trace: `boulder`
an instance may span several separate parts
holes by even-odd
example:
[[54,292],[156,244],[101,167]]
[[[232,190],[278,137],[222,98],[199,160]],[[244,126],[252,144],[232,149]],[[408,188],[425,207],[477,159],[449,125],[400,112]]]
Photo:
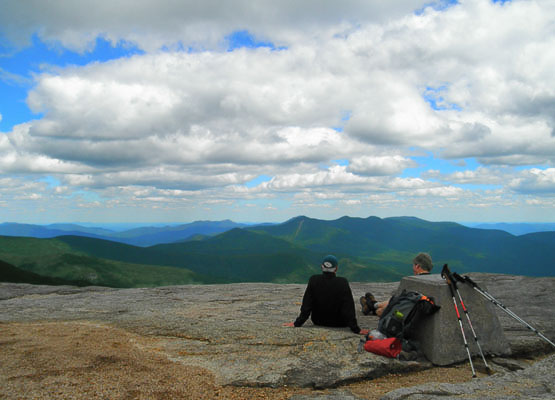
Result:
[[[428,360],[434,364],[444,366],[467,360],[468,356],[451,292],[445,280],[438,274],[403,277],[397,292],[404,290],[416,291],[434,299],[436,304],[442,307],[439,311],[421,321],[416,332],[415,339],[420,343],[420,348]],[[462,298],[468,312],[472,326],[484,354],[492,356],[505,356],[510,354],[510,347],[499,321],[493,304],[466,284],[458,284],[458,291]],[[464,332],[471,355],[480,357],[479,349],[475,340],[474,335],[467,318],[463,311],[458,294],[455,291],[455,297]],[[479,285],[486,291],[485,285]]]

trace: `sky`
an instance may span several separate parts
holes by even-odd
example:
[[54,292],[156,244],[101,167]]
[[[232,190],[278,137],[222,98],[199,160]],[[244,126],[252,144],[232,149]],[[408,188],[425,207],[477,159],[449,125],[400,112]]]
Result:
[[179,1],[171,0],[0,0],[0,222],[38,223],[69,222],[182,222],[229,219],[240,222],[280,222],[302,214],[314,218],[414,216],[432,221],[517,222],[555,222],[555,0],[450,0],[446,1],[392,0],[280,0]]

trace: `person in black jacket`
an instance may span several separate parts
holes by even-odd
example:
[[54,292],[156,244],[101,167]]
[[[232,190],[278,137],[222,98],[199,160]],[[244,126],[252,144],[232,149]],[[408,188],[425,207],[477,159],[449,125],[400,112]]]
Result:
[[335,276],[339,265],[336,257],[332,255],[328,255],[323,259],[321,267],[322,274],[311,276],[304,294],[300,314],[293,323],[283,324],[287,326],[301,327],[310,316],[313,323],[317,325],[332,327],[349,327],[355,334],[366,334],[368,330],[361,330],[357,322],[354,302],[351,290],[348,282],[345,278]]

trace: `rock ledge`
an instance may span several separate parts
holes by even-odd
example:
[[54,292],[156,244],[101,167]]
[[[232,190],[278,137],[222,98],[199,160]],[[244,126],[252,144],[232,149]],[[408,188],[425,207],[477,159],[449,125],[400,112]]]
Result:
[[[213,372],[220,385],[283,387],[287,386],[327,388],[354,381],[374,378],[394,372],[411,371],[433,367],[428,361],[404,362],[357,351],[359,337],[348,330],[316,327],[307,322],[302,328],[286,328],[282,324],[293,320],[298,313],[305,285],[283,285],[259,283],[129,289],[55,287],[1,283],[0,288],[0,322],[67,321],[88,321],[109,325],[152,338],[169,359],[188,365],[203,367]],[[534,396],[541,396],[540,386],[553,391],[553,356],[524,369],[520,370],[518,358],[552,353],[551,346],[500,310],[498,316],[514,354],[493,364],[498,373],[491,377],[474,380],[468,385],[418,387],[391,392],[385,398],[428,398],[477,394],[489,389],[492,396],[516,380],[522,382],[522,389],[516,389],[515,396],[531,394],[525,388],[535,388]],[[555,278],[531,278],[504,275],[470,274],[478,282],[487,282],[488,290],[500,301],[550,338],[555,337]],[[357,305],[359,296],[369,290],[379,299],[387,299],[398,283],[351,283]],[[377,326],[377,318],[358,314],[360,327],[372,329]]]

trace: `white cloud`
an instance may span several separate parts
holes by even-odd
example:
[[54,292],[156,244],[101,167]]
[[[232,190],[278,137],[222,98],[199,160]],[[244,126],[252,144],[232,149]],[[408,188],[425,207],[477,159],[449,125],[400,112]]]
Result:
[[290,0],[279,1],[259,0],[255,4],[247,0],[235,0],[223,3],[217,0],[206,0],[202,2],[187,0],[176,2],[171,0],[149,1],[121,0],[116,3],[106,0],[83,0],[78,3],[70,0],[61,0],[47,4],[39,0],[28,0],[24,4],[16,0],[4,0],[3,5],[4,12],[0,15],[0,25],[7,36],[16,42],[25,43],[38,27],[40,36],[48,40],[57,40],[67,47],[83,50],[87,49],[99,34],[116,42],[123,39],[139,44],[144,49],[150,50],[180,42],[205,48],[221,45],[224,37],[234,31],[248,29],[262,39],[271,39],[278,45],[292,42],[320,30],[355,22],[382,21],[409,13],[421,6],[422,1],[406,0],[383,3],[370,2],[362,0],[346,0],[341,2],[308,0],[301,3]]
[[411,195],[422,197],[436,197],[451,198],[458,199],[464,194],[464,190],[460,188],[451,186],[444,187],[424,188],[417,188],[411,191],[410,194]]
[[[184,164],[212,161],[217,162],[252,163],[328,159],[333,155],[349,152],[355,146],[329,127],[340,118],[340,106],[334,99],[326,106],[314,100],[323,98],[325,90],[333,90],[333,84],[323,82],[321,77],[315,76],[312,84],[308,76],[310,68],[300,71],[289,69],[303,56],[294,52],[269,53],[264,49],[256,51],[210,54],[189,54],[177,53],[135,57],[124,60],[63,71],[57,75],[45,74],[38,77],[38,84],[28,97],[33,110],[45,112],[45,117],[29,125],[27,129],[18,128],[18,145],[30,152],[44,152],[55,158],[78,160],[91,165],[163,163]],[[247,76],[242,70],[253,64]]]
[[438,117],[421,96],[415,82],[407,81],[402,71],[396,71],[385,75],[378,70],[369,72],[373,78],[361,84],[353,80],[353,88],[360,88],[354,92],[359,98],[353,103],[352,116],[345,128],[346,132],[362,140],[373,144],[412,145],[418,145],[426,147],[433,143],[435,135],[447,130],[447,125]]
[[343,200],[342,203],[343,204],[347,206],[357,206],[362,204],[361,200],[357,200],[351,199],[349,200]]
[[8,135],[4,134],[0,134],[0,155],[4,154],[14,150],[10,142]]
[[42,197],[40,194],[36,193],[28,193],[23,195],[17,196],[14,198],[17,200],[38,200],[42,198]]
[[[428,7],[420,16],[412,12],[426,5],[421,1],[375,2],[352,0],[341,2],[250,2],[239,0],[224,4],[211,0],[203,2],[146,1],[94,2],[22,2],[4,1],[0,29],[8,37],[23,44],[32,34],[70,48],[84,50],[100,35],[114,42],[125,40],[146,50],[145,54],[82,66],[45,67],[34,76],[35,83],[26,100],[33,111],[44,113],[40,119],[22,124],[0,138],[0,173],[54,174],[61,183],[60,197],[85,188],[102,194],[102,205],[119,197],[160,204],[164,198],[171,204],[206,198],[208,208],[238,200],[269,199],[279,194],[306,197],[316,202],[341,202],[346,207],[364,207],[372,195],[392,195],[375,200],[389,206],[402,199],[428,196],[464,200],[470,194],[454,184],[503,185],[514,194],[553,193],[552,168],[555,158],[555,50],[555,4],[551,1],[511,1],[500,5],[487,0],[466,0],[441,11]],[[410,157],[421,152],[450,160],[473,158],[488,166],[449,174],[431,171],[418,177],[399,178],[403,170],[418,166]],[[226,51],[225,36],[237,30],[246,30],[259,38],[284,47],[278,51],[265,48]],[[517,175],[507,166],[548,165],[548,170],[524,170]],[[244,184],[263,174],[274,178],[251,189]],[[472,204],[491,204],[478,195]],[[306,192],[326,192],[324,198]],[[348,166],[333,164],[346,159]]]
[[437,170],[431,170],[422,175],[424,177],[430,179],[438,179],[443,182],[447,182],[457,184],[493,185],[500,185],[505,184],[507,180],[513,175],[513,170],[510,169],[479,167],[477,169],[473,170],[456,171],[456,172],[445,174]]
[[534,198],[530,199],[526,199],[526,204],[529,205],[535,206],[550,207],[552,210],[554,206],[555,208],[555,201],[551,198]]
[[363,178],[346,171],[346,167],[342,166],[333,166],[327,170],[306,174],[293,174],[276,177],[264,185],[273,190],[289,190],[316,187],[335,185],[340,185],[363,184],[369,181],[367,178]]
[[555,195],[555,168],[549,168],[544,170],[536,168],[522,171],[518,176],[509,182],[508,187],[515,191],[525,193]]
[[348,166],[348,170],[357,174],[370,176],[391,175],[395,175],[401,173],[404,169],[416,166],[416,163],[410,159],[397,155],[393,156],[365,156],[354,158]]
[[[505,60],[506,49],[491,48],[491,42],[483,43],[482,34],[472,31],[461,43],[460,36],[470,22],[493,35],[493,40],[513,47],[516,54],[532,40],[536,48],[546,48],[552,44],[544,35],[549,21],[530,4],[507,5],[503,8],[479,1],[468,1],[443,12],[428,12],[420,16],[413,15],[379,25],[367,22],[346,36],[338,37],[325,30],[315,31],[318,41],[301,36],[284,51],[271,51],[267,49],[192,53],[156,53],[38,75],[36,88],[30,93],[29,102],[34,111],[45,111],[45,117],[30,126],[26,149],[30,152],[92,165],[178,165],[209,162],[231,162],[237,164],[253,164],[329,160],[332,156],[348,158],[373,150],[359,141],[380,146],[421,146],[450,158],[477,157],[488,163],[514,164],[552,161],[555,148],[550,121],[539,114],[518,115],[518,107],[482,101],[484,97],[520,99],[530,98],[535,90],[549,103],[548,80],[554,79],[536,68],[533,77],[543,77],[539,83],[522,74],[520,64],[510,63],[493,72],[490,65]],[[444,87],[443,102],[459,104],[463,111],[434,111],[422,96],[427,86]],[[514,18],[513,8],[528,12],[537,20],[535,26],[518,25],[518,33],[528,38],[508,43],[514,32],[505,28]],[[331,127],[338,124],[345,110],[350,114],[343,135],[332,132]],[[524,89],[505,94],[506,82]],[[460,62],[472,66],[463,75],[459,66]],[[544,68],[554,65],[548,57],[544,57]],[[483,13],[477,22],[475,12]]]

